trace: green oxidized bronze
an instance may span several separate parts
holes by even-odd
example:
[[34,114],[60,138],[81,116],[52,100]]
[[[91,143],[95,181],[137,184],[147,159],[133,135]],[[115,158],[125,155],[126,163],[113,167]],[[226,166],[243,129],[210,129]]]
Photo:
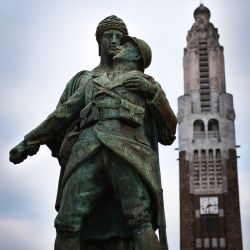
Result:
[[[175,140],[176,118],[169,105],[164,92],[159,84],[150,76],[143,73],[151,62],[151,49],[145,41],[134,37],[127,36],[127,30],[123,21],[114,15],[103,20],[99,25],[96,33],[101,61],[99,65],[91,71],[82,71],[72,78],[66,87],[54,112],[36,128],[26,135],[23,141],[10,151],[10,161],[17,164],[38,151],[40,145],[45,144],[51,149],[53,156],[58,158],[61,168],[56,205],[58,214],[55,220],[57,235],[55,243],[55,250],[105,249],[124,250],[148,250],[167,249],[166,238],[164,231],[165,223],[158,154],[158,142],[168,146]],[[161,246],[154,231],[159,228]]]

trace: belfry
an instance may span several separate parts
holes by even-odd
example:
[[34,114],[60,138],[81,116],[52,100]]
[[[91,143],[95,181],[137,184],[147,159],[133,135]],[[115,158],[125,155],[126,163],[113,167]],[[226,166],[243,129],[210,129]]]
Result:
[[218,31],[210,21],[210,10],[202,4],[194,12],[195,22],[187,34],[187,45],[184,51],[183,65],[184,69],[184,95],[180,96],[178,100],[179,146],[180,190],[180,234],[181,244],[180,249],[184,250],[199,249],[225,249],[242,250],[241,224],[240,215],[236,148],[234,119],[235,121],[235,113],[233,105],[233,96],[226,92],[224,58],[223,48],[220,44]]

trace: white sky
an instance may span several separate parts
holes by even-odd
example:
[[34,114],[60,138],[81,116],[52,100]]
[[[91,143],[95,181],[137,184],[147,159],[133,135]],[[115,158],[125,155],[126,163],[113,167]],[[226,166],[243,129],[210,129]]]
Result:
[[[147,72],[162,84],[172,107],[177,113],[177,97],[183,94],[183,70],[182,65],[183,49],[186,45],[186,36],[193,23],[193,11],[199,4],[198,0],[181,0],[177,1],[163,0],[111,1],[57,0],[0,0],[0,66],[1,82],[0,129],[1,133],[0,150],[0,250],[52,250],[55,234],[53,222],[55,216],[54,207],[59,169],[56,159],[51,158],[49,150],[43,146],[37,155],[28,159],[22,164],[15,166],[8,162],[8,153],[11,148],[22,140],[23,136],[42,121],[54,108],[68,80],[81,69],[91,69],[99,63],[98,49],[95,37],[96,25],[106,16],[114,14],[122,18],[127,25],[130,35],[141,38],[148,42],[153,52],[153,61]],[[249,66],[250,49],[248,45],[250,41],[249,16],[250,0],[237,1],[229,0],[207,0],[204,4],[211,10],[211,21],[219,30],[221,44],[225,49],[226,78],[227,92],[233,94],[236,113],[236,132],[237,144],[242,145],[238,150],[239,159],[238,164],[242,225],[245,250],[250,250],[250,211],[249,184],[250,174],[248,168],[250,157],[248,147],[250,138],[248,128],[250,122],[248,100],[250,96],[248,92]],[[173,149],[179,146],[177,141],[170,147],[161,147],[160,154],[165,200],[169,246],[171,250],[179,249],[179,185],[178,152]]]

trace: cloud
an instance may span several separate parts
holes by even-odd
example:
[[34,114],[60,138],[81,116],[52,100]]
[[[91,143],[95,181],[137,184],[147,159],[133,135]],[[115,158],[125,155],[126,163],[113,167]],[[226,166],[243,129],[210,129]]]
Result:
[[[56,193],[59,167],[54,159],[47,160],[50,156],[49,151],[42,147],[39,155],[28,159],[21,165],[14,165],[7,162],[7,159],[1,159],[1,167],[0,172],[1,176],[0,189],[0,198],[1,202],[0,209],[0,250],[46,250],[53,249],[53,244],[55,236],[55,230],[53,226],[53,221],[56,215],[54,208]],[[1,157],[8,156],[7,148],[0,151]]]
[[52,249],[50,241],[51,240],[36,224],[37,228],[33,226],[35,225],[28,220],[22,220],[9,217],[0,217],[0,232],[1,238],[0,249],[3,250],[39,250]]

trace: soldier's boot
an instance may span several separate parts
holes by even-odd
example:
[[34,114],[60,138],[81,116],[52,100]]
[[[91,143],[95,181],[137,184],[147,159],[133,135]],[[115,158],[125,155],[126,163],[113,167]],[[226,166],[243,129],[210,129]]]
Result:
[[146,229],[142,232],[143,233],[134,236],[135,250],[161,250],[160,244],[156,235],[153,229],[151,227]]
[[80,244],[80,232],[73,232],[57,231],[57,234],[54,247],[54,250],[79,250],[81,249]]

